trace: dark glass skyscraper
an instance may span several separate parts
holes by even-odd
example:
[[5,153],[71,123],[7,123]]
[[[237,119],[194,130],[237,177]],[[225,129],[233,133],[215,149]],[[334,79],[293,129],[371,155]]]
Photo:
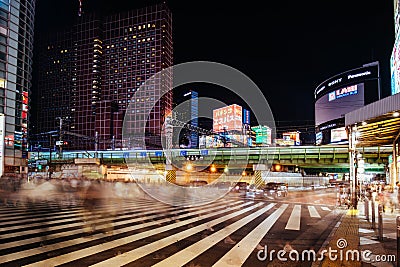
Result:
[[[172,22],[171,13],[165,3],[125,12],[104,16],[93,14],[84,14],[78,17],[77,21],[71,31],[48,36],[40,50],[40,71],[38,75],[38,109],[37,114],[38,122],[36,132],[41,133],[62,128],[60,139],[69,143],[68,148],[79,149],[110,149],[123,147],[122,129],[125,114],[133,95],[136,101],[135,120],[131,125],[130,132],[138,132],[146,126],[146,139],[151,146],[161,146],[160,137],[163,122],[172,109],[172,73],[167,72],[161,80],[143,90],[138,90],[141,85],[154,74],[171,66],[173,61],[172,36]],[[148,101],[159,98],[165,92],[165,96],[153,109],[150,120],[144,116],[152,107],[147,106]]]

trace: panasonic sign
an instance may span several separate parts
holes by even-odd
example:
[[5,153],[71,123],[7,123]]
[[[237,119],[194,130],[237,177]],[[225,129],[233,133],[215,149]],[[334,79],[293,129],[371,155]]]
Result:
[[371,75],[371,72],[370,71],[366,71],[361,73],[350,75],[348,75],[348,78],[349,80],[353,78],[357,78],[363,76]]

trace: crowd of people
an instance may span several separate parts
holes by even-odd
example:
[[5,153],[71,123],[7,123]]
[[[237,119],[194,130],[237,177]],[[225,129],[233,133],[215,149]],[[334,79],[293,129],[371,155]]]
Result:
[[[400,211],[400,182],[398,182],[395,187],[381,183],[371,183],[362,185],[361,189],[357,186],[357,197],[362,200],[366,199],[370,201],[374,201],[377,203],[382,205],[384,213],[387,210],[394,213],[396,209]],[[338,186],[337,191],[338,206],[344,206],[350,208],[352,204],[351,201],[351,191],[350,186]]]
[[120,208],[126,198],[143,198],[144,194],[135,183],[131,182],[127,183],[120,181],[106,181],[98,179],[89,179],[84,177],[76,178],[75,177],[60,179],[45,179],[41,177],[32,178],[10,177],[4,176],[0,178],[0,206],[21,208],[31,212],[37,209],[55,209],[59,210],[77,207],[83,207],[82,217],[84,233],[88,236],[98,232],[102,232],[106,234],[112,234],[113,228],[113,220],[118,212],[124,211]]

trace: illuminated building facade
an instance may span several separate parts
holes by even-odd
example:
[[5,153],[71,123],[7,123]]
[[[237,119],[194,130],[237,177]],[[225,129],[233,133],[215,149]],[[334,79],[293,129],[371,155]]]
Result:
[[27,144],[28,115],[32,73],[33,44],[34,28],[35,0],[0,0],[0,174],[6,175],[27,173],[27,159],[28,155]]
[[[135,119],[130,124],[130,132],[139,136],[144,126],[146,142],[150,147],[162,146],[160,137],[163,122],[172,109],[172,73],[167,72],[154,83],[139,89],[152,75],[171,66],[173,61],[172,38],[172,22],[171,13],[165,4],[159,4],[121,13],[100,17],[94,14],[85,14],[79,17],[71,31],[60,34],[47,39],[47,43],[40,51],[41,66],[43,65],[38,76],[38,97],[39,101],[37,117],[40,118],[36,132],[41,133],[58,129],[60,121],[58,117],[62,118],[63,140],[70,144],[63,149],[113,149],[120,148],[126,144],[122,138],[122,129],[126,111],[133,98],[137,101],[130,117]],[[148,104],[165,95],[154,107]],[[144,115],[150,113],[150,118]],[[135,148],[135,143],[129,145]]]
[[395,39],[390,60],[391,78],[391,93],[392,95],[396,94],[400,92],[400,36],[399,38],[400,32],[399,33],[400,23],[400,4],[399,0],[394,0],[394,12],[395,36],[394,40]]
[[[198,92],[193,90],[189,90],[180,96],[174,97],[176,107],[174,109],[174,115],[176,119],[180,121],[191,125],[195,127],[199,127],[199,107]],[[198,132],[194,131],[189,131],[188,129],[180,127],[175,127],[174,130],[175,131],[174,135],[178,139],[176,143],[179,143],[185,147],[192,148],[198,148],[199,142],[199,136]],[[173,144],[176,146],[179,144]]]
[[379,62],[373,62],[351,70],[336,75],[322,82],[316,89],[314,94],[315,98],[315,113],[316,145],[348,143],[348,138],[345,126],[345,114],[362,107],[379,99],[380,95],[380,87]]

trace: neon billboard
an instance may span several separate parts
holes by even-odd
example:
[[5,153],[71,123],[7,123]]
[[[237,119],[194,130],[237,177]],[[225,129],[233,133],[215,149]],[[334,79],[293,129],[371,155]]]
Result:
[[243,122],[241,121],[243,120],[242,107],[236,104],[235,104],[221,108],[213,110],[213,131],[219,133],[217,132],[232,131],[242,131]]

